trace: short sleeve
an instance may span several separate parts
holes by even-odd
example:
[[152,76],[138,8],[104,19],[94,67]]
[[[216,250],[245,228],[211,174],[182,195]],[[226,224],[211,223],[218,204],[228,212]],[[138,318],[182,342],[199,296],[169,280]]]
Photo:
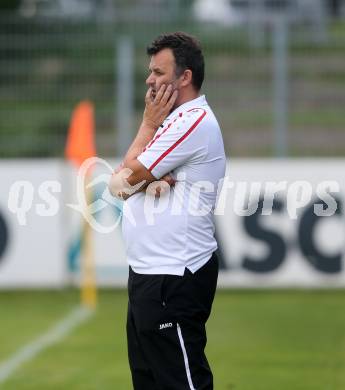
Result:
[[156,135],[137,158],[152,174],[152,175],[158,179],[177,168],[181,166],[189,160],[201,154],[206,149],[200,136],[198,136],[198,129],[205,124],[205,117],[207,114],[205,110],[197,108],[179,114],[165,125],[165,127],[159,132]]

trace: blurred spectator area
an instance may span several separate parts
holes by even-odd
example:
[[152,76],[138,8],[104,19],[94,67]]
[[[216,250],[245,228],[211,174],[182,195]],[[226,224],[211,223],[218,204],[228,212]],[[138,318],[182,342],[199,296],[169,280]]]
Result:
[[[291,156],[339,156],[345,153],[345,26],[343,1],[294,0],[260,1],[252,9],[249,1],[153,0],[148,1],[36,0],[2,1],[0,19],[0,157],[35,157],[62,156],[72,108],[82,99],[89,99],[95,103],[98,153],[102,156],[114,156],[118,138],[116,89],[119,78],[117,72],[117,43],[122,36],[130,38],[134,48],[133,134],[141,118],[148,62],[145,52],[146,46],[157,34],[167,31],[183,30],[198,36],[203,44],[206,60],[206,78],[204,90],[221,123],[227,153],[232,156],[271,156],[273,152],[273,77],[272,42],[274,31],[271,23],[277,15],[288,16],[288,149]],[[212,12],[202,14],[200,10],[211,5]]]

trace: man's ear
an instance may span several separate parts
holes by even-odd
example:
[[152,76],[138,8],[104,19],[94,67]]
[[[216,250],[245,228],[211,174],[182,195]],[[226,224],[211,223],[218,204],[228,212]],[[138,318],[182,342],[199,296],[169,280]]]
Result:
[[188,69],[186,69],[181,76],[181,86],[185,87],[192,83],[192,71]]

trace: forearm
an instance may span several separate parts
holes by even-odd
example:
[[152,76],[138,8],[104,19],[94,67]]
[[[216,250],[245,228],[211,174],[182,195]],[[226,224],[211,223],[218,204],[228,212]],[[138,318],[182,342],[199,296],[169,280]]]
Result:
[[133,194],[142,190],[151,182],[155,180],[151,173],[146,170],[137,160],[129,161],[129,166],[119,168],[115,171],[111,177],[109,184],[109,190],[112,195],[125,200]]
[[142,123],[134,140],[128,150],[124,158],[123,163],[125,167],[129,165],[130,161],[131,161],[137,158],[142,152],[145,146],[151,141],[153,137],[155,132],[154,128]]
[[115,171],[111,178],[109,185],[111,193],[115,196],[125,199],[137,192],[143,190],[149,184],[157,180],[147,168],[136,159],[142,152],[145,146],[153,139],[156,129],[160,126],[171,110],[177,97],[177,90],[172,93],[172,85],[168,86],[162,85],[159,90],[154,99],[152,99],[151,92],[151,88],[147,91],[145,99],[145,108],[141,125],[135,138],[128,150],[121,165]]
[[127,199],[136,192],[145,191],[147,186],[148,182],[143,185],[144,186],[139,187],[134,191],[130,188],[133,184],[137,184],[137,180],[133,171],[133,175],[123,175],[123,170],[127,168],[135,171],[134,167],[137,165],[137,158],[142,152],[144,148],[150,141],[153,138],[154,132],[153,128],[146,125],[142,123],[135,138],[129,148],[121,164],[115,171],[110,182],[110,190],[113,195],[125,200]]
[[174,178],[169,174],[165,175],[159,180],[152,180],[152,176],[140,184],[132,185],[130,184],[131,180],[128,180],[128,176],[124,172],[129,169],[126,168],[117,174],[114,174],[110,181],[109,186],[110,191],[112,195],[118,197],[119,199],[126,200],[130,197],[136,193],[141,192],[145,192],[152,196],[159,197],[167,192],[169,188],[174,186],[176,182]]

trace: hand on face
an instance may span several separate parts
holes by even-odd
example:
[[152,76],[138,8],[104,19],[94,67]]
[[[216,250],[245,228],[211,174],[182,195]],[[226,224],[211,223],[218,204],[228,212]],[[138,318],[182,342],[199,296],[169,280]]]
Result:
[[152,87],[149,88],[146,94],[145,100],[145,104],[146,104],[143,116],[143,123],[147,126],[153,129],[157,129],[163,122],[170,112],[173,107],[178,95],[178,90],[173,90],[173,87],[170,83],[167,87],[164,83],[155,94],[152,94]]

